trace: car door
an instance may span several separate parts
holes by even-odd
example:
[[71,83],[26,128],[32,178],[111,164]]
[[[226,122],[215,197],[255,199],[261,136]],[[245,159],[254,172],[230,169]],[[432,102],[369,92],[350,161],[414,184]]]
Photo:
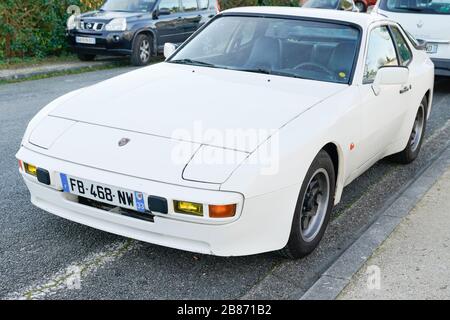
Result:
[[370,30],[364,64],[363,84],[360,87],[362,116],[362,135],[360,144],[358,150],[360,166],[382,156],[387,147],[398,139],[399,132],[408,103],[408,90],[404,91],[404,85],[390,85],[382,86],[380,91],[374,90],[373,85],[377,72],[381,67],[399,66],[400,63],[391,33],[387,25],[379,25]]
[[181,9],[179,0],[161,0],[158,5],[158,9],[156,12],[157,16],[156,19],[155,26],[157,33],[158,47],[161,49],[166,42],[176,43],[180,43],[184,41],[183,31],[183,21]]
[[200,21],[202,20],[202,16],[200,13],[198,5],[197,0],[181,0],[181,5],[183,13],[182,15],[183,19],[183,41],[187,39],[191,35],[198,29],[200,25]]

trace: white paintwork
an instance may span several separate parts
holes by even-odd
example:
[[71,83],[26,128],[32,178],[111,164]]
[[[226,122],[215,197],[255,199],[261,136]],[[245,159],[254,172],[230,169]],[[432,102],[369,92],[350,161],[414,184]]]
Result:
[[207,181],[211,183],[215,183],[220,184],[226,181],[235,168],[240,164],[248,157],[249,153],[245,152],[203,145],[195,154],[186,166],[182,176],[184,180],[201,181]]
[[[343,187],[384,156],[401,151],[406,145],[419,104],[427,91],[432,95],[434,74],[433,65],[425,53],[411,47],[414,57],[408,68],[408,74],[388,75],[379,83],[380,93],[375,95],[371,84],[363,84],[363,71],[369,32],[376,26],[395,23],[380,16],[327,10],[259,7],[232,9],[231,12],[254,12],[323,18],[352,22],[361,26],[363,33],[353,82],[348,85],[202,67],[163,63],[140,69],[66,95],[49,104],[31,120],[16,158],[50,170],[52,186],[39,185],[36,179],[22,172],[34,204],[45,210],[68,219],[106,231],[157,244],[198,252],[225,256],[253,254],[283,248],[288,240],[294,210],[302,181],[313,159],[324,146],[331,143],[338,149],[339,163],[335,202],[339,202]],[[73,196],[63,192],[58,176],[59,172],[93,181],[167,198],[170,212],[166,215],[155,213],[155,223],[147,222],[82,205],[74,201]],[[207,208],[205,218],[174,213],[172,200],[183,200],[211,204],[237,204],[237,214],[234,218],[220,219],[209,218]],[[252,142],[195,135],[200,126],[203,131],[211,130],[225,134],[227,130],[244,132],[252,129],[261,131]],[[276,145],[277,158],[276,171],[263,175],[258,160],[263,158],[270,145]],[[229,163],[214,163],[225,154],[236,161]],[[123,137],[131,139],[128,145],[119,148],[118,141]],[[399,91],[405,84],[413,89],[400,96]],[[212,160],[204,165],[196,163],[199,158]]]
[[386,67],[380,69],[377,73],[374,84],[379,86],[388,85],[398,85],[405,84],[409,79],[409,72],[408,68],[398,67]]
[[383,86],[403,85],[407,83],[409,79],[409,71],[407,68],[399,67],[385,67],[378,70],[376,77],[372,85],[375,95],[379,95],[381,91]]

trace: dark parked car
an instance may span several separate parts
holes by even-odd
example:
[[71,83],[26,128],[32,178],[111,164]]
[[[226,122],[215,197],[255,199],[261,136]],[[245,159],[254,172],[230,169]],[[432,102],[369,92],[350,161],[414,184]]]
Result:
[[146,65],[152,57],[163,51],[165,42],[182,43],[201,26],[216,14],[219,10],[216,0],[107,0],[99,10],[70,17],[67,23],[69,44],[78,55],[81,60],[86,61],[95,59],[96,55],[126,55],[131,57],[131,62],[135,65]]

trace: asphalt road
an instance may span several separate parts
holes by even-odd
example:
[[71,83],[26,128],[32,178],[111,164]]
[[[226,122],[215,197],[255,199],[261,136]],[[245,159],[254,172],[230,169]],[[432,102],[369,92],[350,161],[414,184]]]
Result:
[[[190,253],[139,242],[103,232],[71,222],[47,213],[31,205],[28,192],[18,173],[15,155],[28,122],[37,111],[53,99],[69,91],[92,84],[130,70],[121,68],[5,85],[0,86],[0,241],[0,298],[87,299],[167,299],[237,299],[241,298],[256,299],[298,298],[310,287],[319,276],[374,220],[378,211],[406,184],[417,175],[446,147],[450,139],[450,79],[437,79],[432,116],[428,124],[425,143],[420,156],[415,163],[407,166],[396,165],[386,160],[381,161],[345,189],[342,203],[335,208],[333,219],[320,246],[311,256],[299,261],[285,260],[273,253],[244,257],[223,258]],[[78,270],[81,275],[81,284],[77,279]]]

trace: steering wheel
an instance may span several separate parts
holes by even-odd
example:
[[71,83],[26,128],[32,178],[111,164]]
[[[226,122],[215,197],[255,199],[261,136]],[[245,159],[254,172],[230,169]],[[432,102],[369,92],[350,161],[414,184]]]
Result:
[[313,62],[304,62],[293,68],[296,69],[303,69],[310,70],[315,69],[323,72],[331,76],[331,77],[334,76],[333,72],[324,66],[321,65]]

